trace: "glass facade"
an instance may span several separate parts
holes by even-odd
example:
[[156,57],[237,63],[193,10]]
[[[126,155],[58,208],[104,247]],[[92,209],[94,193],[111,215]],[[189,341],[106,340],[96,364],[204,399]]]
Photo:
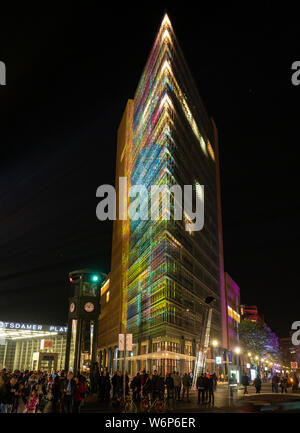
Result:
[[[39,331],[25,331],[21,329],[12,329],[1,327],[0,350],[0,369],[5,368],[9,371],[20,370],[20,371],[29,370],[34,370],[38,368],[42,370],[47,370],[51,367],[59,370],[64,368],[66,345],[66,327],[55,327],[64,331],[47,331],[43,332]],[[72,353],[75,348],[72,345]],[[39,325],[44,327],[46,325]],[[49,357],[53,355],[51,359]]]
[[[220,212],[218,204],[218,166],[214,126],[204,107],[182,53],[167,14],[158,32],[133,100],[129,101],[119,129],[116,176],[127,176],[129,187],[143,185],[149,193],[139,198],[140,207],[154,212],[159,218],[140,219],[114,222],[110,295],[110,303],[104,306],[99,331],[101,348],[109,349],[109,340],[101,327],[107,328],[106,319],[113,323],[108,313],[111,304],[118,298],[116,314],[120,321],[119,332],[133,333],[134,348],[131,365],[133,373],[144,366],[148,370],[159,365],[163,372],[173,369],[192,369],[203,331],[203,326],[206,296],[215,297],[211,328],[211,337],[222,341],[221,283],[220,249]],[[178,184],[184,192],[184,185],[191,185],[195,199],[197,193],[201,201],[205,196],[205,217],[204,228],[199,231],[186,231],[186,224],[194,219],[184,208],[183,219],[174,219],[175,205],[178,198],[169,188]],[[165,194],[151,195],[150,189],[153,184],[168,190]],[[135,199],[128,198],[128,205],[132,206]],[[111,348],[117,344],[116,338],[110,344]],[[204,184],[204,197],[200,186]],[[196,209],[194,200],[192,210]],[[170,207],[164,206],[169,201]]]

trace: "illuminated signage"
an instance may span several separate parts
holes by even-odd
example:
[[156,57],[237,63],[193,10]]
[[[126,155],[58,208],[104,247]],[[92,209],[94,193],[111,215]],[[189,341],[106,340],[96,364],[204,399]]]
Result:
[[23,323],[19,322],[6,322],[0,321],[0,329],[2,328],[10,330],[21,330],[38,331],[59,332],[67,333],[67,327],[57,326],[52,325],[30,324]]
[[222,363],[221,356],[217,356],[216,359],[216,364],[221,364]]
[[53,349],[53,340],[42,339],[41,342],[40,348],[43,349]]

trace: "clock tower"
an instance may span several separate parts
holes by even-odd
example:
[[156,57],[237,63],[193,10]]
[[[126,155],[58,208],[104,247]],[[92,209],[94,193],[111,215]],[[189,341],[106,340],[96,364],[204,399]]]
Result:
[[107,278],[107,274],[89,269],[83,269],[70,272],[69,279],[74,288],[74,296],[69,299],[68,326],[65,365],[65,371],[71,370],[75,374],[83,369],[84,366],[90,366],[96,359],[98,321],[101,310],[100,300],[101,294],[101,288]]

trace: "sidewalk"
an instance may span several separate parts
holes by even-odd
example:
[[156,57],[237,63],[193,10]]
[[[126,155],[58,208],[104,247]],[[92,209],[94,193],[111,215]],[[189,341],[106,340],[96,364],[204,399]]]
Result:
[[[238,392],[231,396],[229,392],[229,388],[227,383],[218,384],[215,394],[214,392],[215,400],[214,405],[204,404],[198,404],[198,393],[195,389],[190,391],[190,401],[170,401],[168,413],[192,413],[201,412],[205,413],[244,412],[258,412],[262,406],[269,406],[274,403],[276,404],[300,400],[300,390],[296,393],[272,393],[272,389],[270,384],[263,384],[261,393],[257,394],[254,386],[248,386],[248,394],[244,394],[244,388],[240,385]],[[114,408],[111,402],[99,402],[97,396],[89,396],[81,410],[82,413],[93,413],[97,412],[108,413],[120,413],[120,408]]]

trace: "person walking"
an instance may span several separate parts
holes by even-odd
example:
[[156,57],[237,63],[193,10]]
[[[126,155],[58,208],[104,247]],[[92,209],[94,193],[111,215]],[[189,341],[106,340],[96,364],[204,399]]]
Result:
[[295,392],[298,390],[299,384],[299,380],[296,374],[293,375],[292,387],[292,391]]
[[99,377],[98,376],[98,381],[94,388],[96,387],[98,390],[98,398],[100,402],[104,401],[105,387],[105,378],[104,373],[105,372],[101,371]]
[[153,402],[154,397],[153,386],[153,375],[150,373],[147,377],[146,382],[143,384],[142,391],[143,396],[147,398],[150,402]]
[[104,377],[104,383],[103,381],[104,389],[104,401],[107,402],[109,401],[110,397],[111,384],[109,372],[107,371]]
[[59,376],[55,376],[51,389],[52,396],[53,400],[52,401],[53,413],[57,413],[61,412],[62,401],[62,395]]
[[217,383],[218,379],[216,374],[215,372],[211,375],[213,380],[214,386],[214,391],[216,391]]
[[199,375],[196,382],[196,386],[198,391],[198,404],[200,404],[200,399],[203,405],[205,401],[205,389],[204,378],[204,374],[200,374],[202,375]]
[[208,401],[209,395],[209,380],[210,376],[209,373],[205,373],[207,374],[204,374],[204,395],[205,403],[209,402]]
[[165,380],[165,384],[167,388],[167,399],[174,399],[174,382],[173,378],[169,372]]
[[118,372],[116,371],[113,376],[112,379],[112,384],[113,392],[112,390],[113,398],[114,399],[116,399],[116,396],[119,383],[119,379]]
[[8,381],[3,387],[2,398],[3,412],[6,413],[11,413],[14,405],[15,403],[15,399],[17,398],[16,394],[17,390],[17,378],[13,376]]
[[133,396],[133,400],[137,402],[141,401],[140,400],[141,387],[140,374],[141,373],[137,372],[137,375],[133,377],[130,386],[132,390]]
[[64,411],[67,413],[72,413],[73,411],[74,397],[76,389],[76,383],[74,379],[73,378],[73,374],[74,373],[70,372],[67,375],[67,377],[64,382],[64,390],[63,403]]
[[75,393],[74,391],[74,396],[73,413],[80,413],[80,409],[81,403],[84,397],[84,387],[83,382],[80,376],[76,376],[74,379],[76,384]]
[[33,389],[29,398],[27,401],[26,405],[27,413],[35,413],[36,411],[37,406],[39,402],[39,398],[36,390],[34,389]]
[[180,401],[181,385],[181,378],[178,371],[174,374],[173,378],[175,393],[175,399],[179,401]]
[[273,377],[272,378],[272,392],[278,393],[278,389],[279,377],[278,378],[277,373],[274,373]]
[[15,412],[18,413],[24,413],[26,409],[26,394],[25,385],[23,381],[21,381],[18,385],[18,389],[17,389],[15,402],[16,402]]
[[286,376],[282,376],[280,383],[281,391],[281,393],[285,393],[283,392],[287,393],[288,381]]
[[96,394],[98,390],[99,376],[99,366],[98,362],[94,362],[92,367],[90,371],[90,378],[91,390],[91,394]]
[[209,398],[208,403],[214,405],[214,396],[215,384],[215,380],[213,374],[208,378],[208,396]]
[[248,394],[248,392],[247,388],[249,385],[249,379],[248,375],[244,374],[242,377],[241,382],[244,387],[244,394]]
[[261,389],[261,385],[262,383],[261,379],[257,374],[257,376],[254,381],[254,385],[256,389],[256,392],[257,394],[260,393]]
[[192,383],[190,375],[186,373],[185,372],[182,379],[183,391],[183,400],[184,400],[185,392],[187,396],[187,402],[190,402],[189,396],[190,388]]
[[157,370],[154,370],[152,377],[152,400],[154,400],[157,398],[161,398],[161,392],[162,388],[161,383],[161,379],[157,372]]

